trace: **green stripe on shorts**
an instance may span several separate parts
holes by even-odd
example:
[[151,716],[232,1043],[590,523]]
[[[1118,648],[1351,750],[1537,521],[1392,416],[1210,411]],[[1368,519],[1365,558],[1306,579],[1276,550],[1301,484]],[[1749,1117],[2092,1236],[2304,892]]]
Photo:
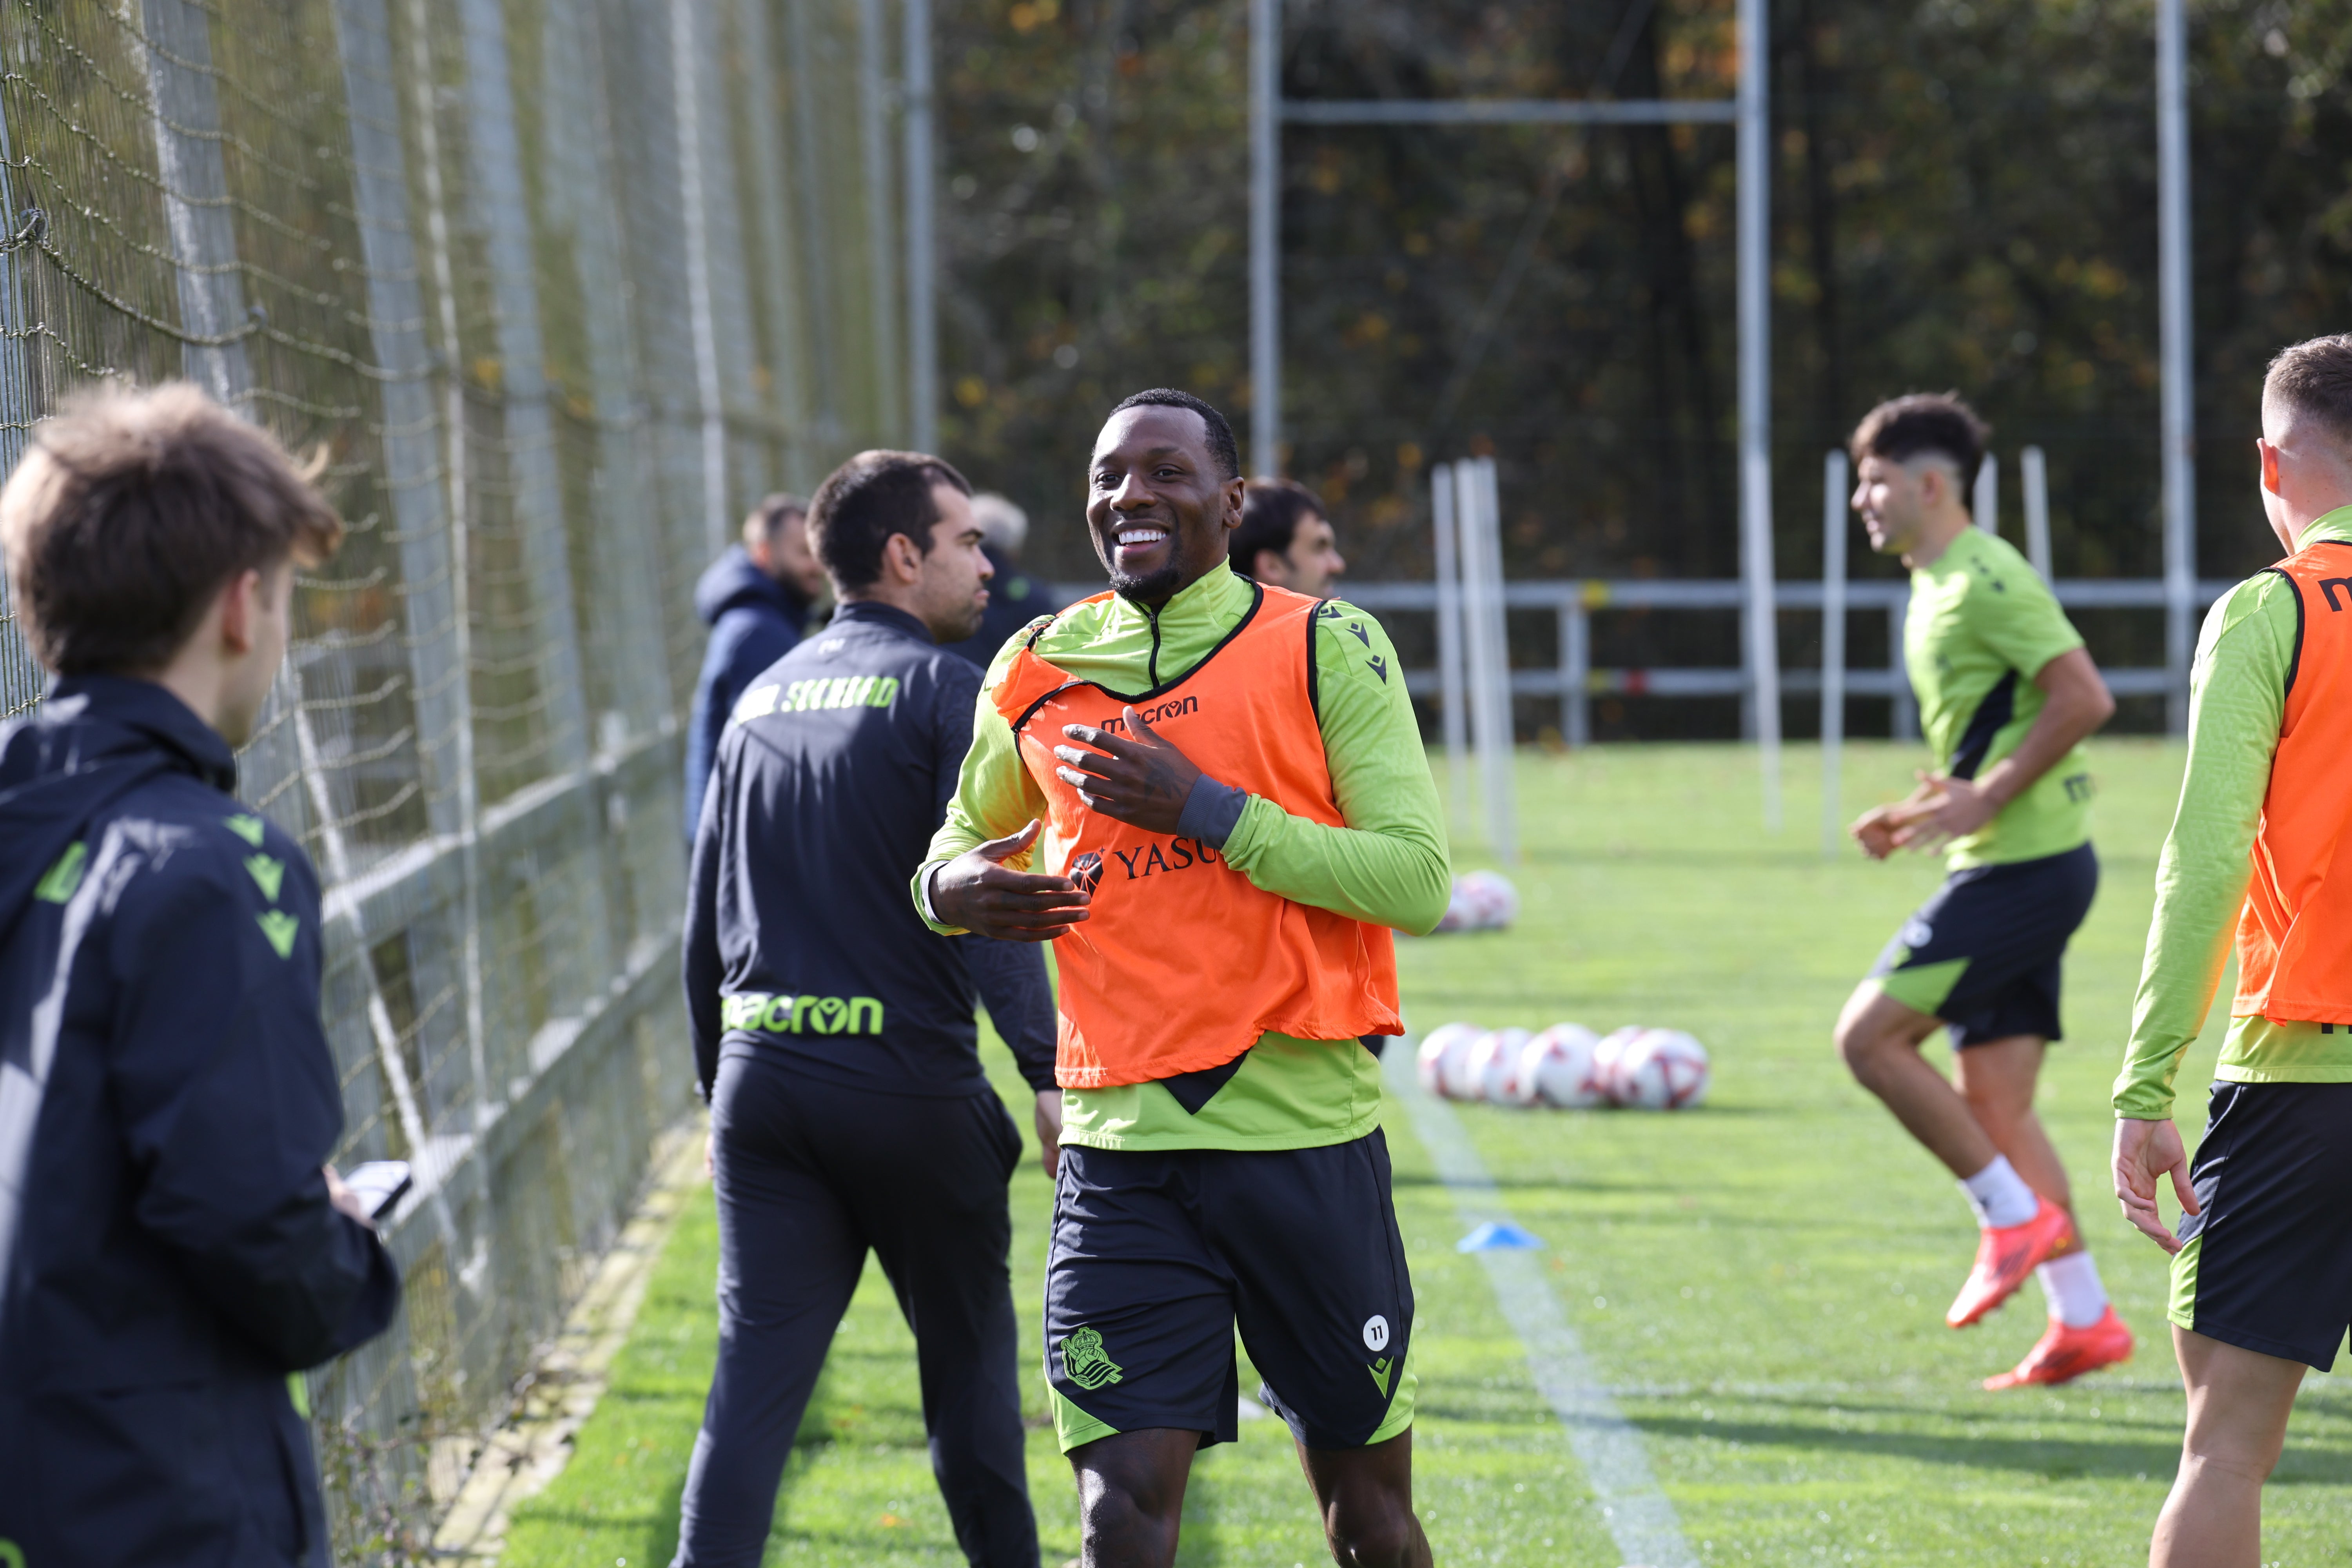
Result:
[[1412,1349],[1409,1345],[1404,1364],[1399,1371],[1398,1382],[1386,1415],[1379,1428],[1366,1441],[1366,1446],[1381,1443],[1399,1435],[1411,1426],[1416,1405],[1418,1378],[1412,1363]]
[[2195,1315],[2199,1263],[2202,1237],[2201,1232],[2192,1237],[2170,1260],[2170,1288],[2167,1316],[2169,1321],[2185,1330],[2196,1331]]
[[1883,993],[1917,1012],[1932,1016],[1940,1016],[1941,1008],[1972,960],[1963,957],[1912,967],[1897,968],[1875,978]]
[[1118,1429],[1082,1410],[1066,1397],[1049,1381],[1047,1392],[1061,1451],[1066,1455],[1078,1447],[1118,1433]]

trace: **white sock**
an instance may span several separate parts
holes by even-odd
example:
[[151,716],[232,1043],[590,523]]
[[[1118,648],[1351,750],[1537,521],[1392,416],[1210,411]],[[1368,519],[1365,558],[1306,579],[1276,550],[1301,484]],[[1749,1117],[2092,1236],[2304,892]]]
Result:
[[1959,1182],[1983,1228],[1996,1228],[2021,1225],[2033,1218],[2038,1210],[2039,1200],[2032,1188],[2020,1177],[2005,1156],[1999,1155],[1980,1172]]
[[2085,1328],[2098,1321],[2105,1312],[2109,1300],[2090,1253],[2078,1250],[2039,1266],[2036,1273],[2048,1300],[2051,1315],[2072,1328]]

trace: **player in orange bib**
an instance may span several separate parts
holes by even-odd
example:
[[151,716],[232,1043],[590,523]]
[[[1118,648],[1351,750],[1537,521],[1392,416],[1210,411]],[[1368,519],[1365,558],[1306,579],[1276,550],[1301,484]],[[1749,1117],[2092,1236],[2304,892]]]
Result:
[[[2331,1370],[2352,1319],[2352,795],[2346,757],[2352,745],[2352,334],[2312,339],[2281,352],[2265,377],[2258,448],[2262,500],[2284,557],[2213,604],[2196,650],[2184,784],[2157,873],[2157,896],[2124,1068],[2115,1085],[2114,1183],[2126,1217],[2173,1256],[2168,1317],[2188,1401],[2182,1459],[2150,1550],[2154,1568],[2259,1562],[2263,1483],[2279,1458],[2305,1369]],[[2176,1076],[2216,996],[2234,933],[2239,977],[2193,1166],[2173,1121]],[[2158,1210],[2158,1181],[2168,1174],[2184,1212],[2176,1234]]]
[[1257,1398],[1289,1425],[1336,1559],[1363,1565],[1426,1565],[1430,1550],[1412,1507],[1412,1293],[1391,1199],[1377,1043],[1400,1032],[1391,928],[1425,932],[1444,915],[1451,883],[1434,787],[1392,647],[1376,622],[1354,607],[1249,581],[1227,563],[1245,491],[1230,430],[1215,408],[1181,392],[1150,391],[1126,400],[1102,429],[1090,461],[1088,525],[1112,588],[1020,632],[992,661],[954,802],[911,890],[936,930],[1056,942],[1063,1125],[1045,1314],[1048,1379],[1057,1431],[1078,1479],[1088,1565],[1171,1563],[1192,1453],[1234,1436],[1240,1400],[1235,1329],[1261,1376]]

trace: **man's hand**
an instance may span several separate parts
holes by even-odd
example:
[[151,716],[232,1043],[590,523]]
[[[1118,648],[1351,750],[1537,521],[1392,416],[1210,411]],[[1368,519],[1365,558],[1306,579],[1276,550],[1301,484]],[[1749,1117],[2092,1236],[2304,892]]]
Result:
[[997,941],[1050,942],[1087,918],[1089,897],[1066,878],[1015,872],[1000,863],[1028,849],[1037,839],[1043,825],[1033,819],[1018,835],[986,842],[938,867],[931,875],[930,903],[938,921]]
[[1874,808],[1856,820],[1848,830],[1868,858],[1876,860],[1885,860],[1897,847],[1895,836],[1898,825],[1895,816],[1898,808],[1892,805],[1883,805]]
[[1924,781],[1904,800],[1874,806],[1853,823],[1848,830],[1872,859],[1884,860],[1905,843],[1904,831],[1925,812],[1931,808],[1937,797]]
[[1063,1092],[1058,1087],[1036,1092],[1034,1118],[1034,1127],[1040,1144],[1040,1162],[1048,1180],[1057,1177],[1060,1138],[1063,1120]]
[[2116,1193],[2126,1218],[2168,1253],[2178,1253],[2184,1244],[2163,1221],[2158,1201],[2158,1177],[2168,1173],[2184,1215],[2194,1215],[2202,1212],[2189,1178],[2189,1162],[2179,1131],[2171,1120],[2117,1119],[2112,1160]]
[[1202,773],[1174,744],[1160,740],[1130,705],[1122,710],[1128,735],[1076,724],[1064,726],[1065,736],[1098,749],[1090,752],[1073,746],[1055,746],[1055,754],[1064,765],[1055,770],[1061,779],[1078,789],[1082,802],[1092,810],[1153,833],[1175,835],[1185,803]]
[[2005,804],[1985,783],[1924,772],[1917,774],[1921,787],[1914,798],[1917,805],[1904,814],[1905,819],[1893,835],[1895,845],[1928,852],[1952,840],[1967,837],[1990,822]]
[[374,1218],[359,1194],[344,1183],[331,1163],[321,1168],[332,1208],[373,1229],[376,1227]]

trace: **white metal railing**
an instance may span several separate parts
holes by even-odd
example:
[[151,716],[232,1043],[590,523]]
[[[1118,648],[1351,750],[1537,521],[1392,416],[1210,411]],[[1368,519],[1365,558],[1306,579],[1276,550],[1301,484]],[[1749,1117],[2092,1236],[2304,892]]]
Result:
[[[1748,590],[1739,579],[1549,579],[1507,582],[1503,588],[1507,609],[1550,611],[1557,618],[1557,659],[1547,666],[1519,666],[1509,670],[1512,696],[1563,699],[1563,736],[1571,746],[1588,743],[1591,699],[1608,696],[1680,698],[1746,696],[1755,684],[1742,667],[1597,667],[1591,661],[1591,617],[1625,611],[1741,611]],[[1843,583],[1845,609],[1886,616],[1890,657],[1883,666],[1843,668],[1843,689],[1849,696],[1894,699],[1893,739],[1916,738],[1917,720],[1902,656],[1902,627],[1910,593],[1903,580],[1868,579]],[[2053,584],[2057,600],[2067,609],[2166,609],[2168,587],[2162,579],[2070,579]],[[1436,615],[1440,605],[1436,583],[1341,582],[1339,595],[1368,611]],[[2117,696],[2164,696],[2172,689],[2165,668],[2102,668],[2102,675]],[[1820,581],[1792,580],[1776,583],[1773,599],[1779,612],[1822,612],[1827,596]],[[1821,668],[1783,666],[1779,678],[1787,694],[1817,695],[1823,687]],[[1409,690],[1417,696],[1438,696],[1439,670],[1423,667],[1402,671]],[[2234,586],[2232,581],[2201,580],[2195,584],[2194,605],[2200,610]],[[1054,591],[1066,602],[1103,591],[1099,584],[1056,584]]]

